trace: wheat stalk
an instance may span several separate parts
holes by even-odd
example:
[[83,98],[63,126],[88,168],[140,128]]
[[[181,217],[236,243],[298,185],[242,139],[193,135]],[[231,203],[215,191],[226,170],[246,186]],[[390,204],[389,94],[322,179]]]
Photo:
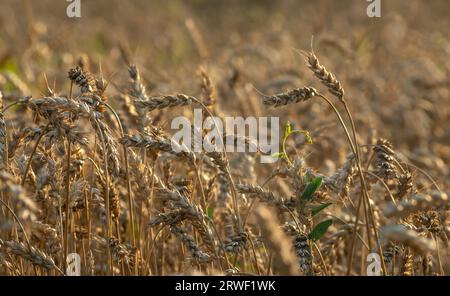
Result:
[[383,215],[388,218],[401,218],[409,216],[412,212],[424,211],[435,208],[446,208],[449,204],[448,194],[436,191],[429,195],[419,194],[412,197],[411,199],[400,202],[397,206],[391,205],[385,208],[383,212]]
[[263,104],[270,106],[277,107],[293,104],[306,101],[316,96],[318,92],[314,88],[310,87],[304,87],[302,88],[297,88],[290,90],[287,92],[274,95],[270,96],[265,96],[263,100]]
[[335,75],[327,70],[319,61],[317,57],[314,53],[312,49],[308,52],[301,52],[305,57],[306,62],[308,63],[310,69],[314,74],[328,89],[331,93],[337,97],[342,100],[344,97],[344,90],[340,82],[336,79]]
[[46,254],[42,251],[34,247],[30,247],[25,244],[21,242],[13,241],[4,241],[0,239],[0,247],[7,253],[11,253],[22,258],[26,259],[34,265],[41,267],[47,270],[57,269],[57,268],[52,258]]
[[183,94],[175,94],[173,95],[165,95],[156,97],[152,97],[147,100],[140,99],[136,99],[135,102],[136,107],[144,109],[151,111],[157,109],[171,108],[174,107],[190,105],[195,101],[198,101],[194,97]]
[[236,184],[236,188],[238,192],[249,195],[251,197],[258,197],[262,201],[269,204],[274,206],[284,211],[287,209],[295,207],[296,203],[294,199],[286,199],[278,196],[271,191],[267,191],[256,185],[242,184]]
[[291,245],[288,238],[278,226],[277,220],[274,214],[268,209],[264,207],[259,207],[255,212],[256,219],[261,228],[267,246],[274,254],[273,266],[276,272],[281,275],[298,275],[298,269],[296,266],[296,257],[291,248]]
[[410,229],[408,229],[403,225],[389,225],[381,228],[381,234],[385,242],[394,241],[398,243],[401,243],[412,248],[416,252],[425,255],[434,251],[435,249],[432,241],[418,235],[418,233]]

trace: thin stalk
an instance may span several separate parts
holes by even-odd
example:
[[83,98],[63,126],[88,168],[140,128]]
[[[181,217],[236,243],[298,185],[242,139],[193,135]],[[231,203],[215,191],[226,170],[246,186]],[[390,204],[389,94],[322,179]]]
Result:
[[390,197],[391,200],[396,207],[397,205],[397,204],[388,186],[384,180],[375,174],[369,171],[365,171],[365,173],[370,175],[377,179],[384,187],[388,193]]
[[396,250],[395,252],[396,245],[397,244],[393,243],[393,251],[394,249],[393,253],[392,264],[391,262],[392,266],[391,268],[392,276],[395,276],[395,272],[396,258]]
[[271,251],[269,252],[268,261],[268,265],[266,270],[266,274],[267,276],[270,275],[271,268],[273,256],[273,252]]
[[[148,213],[150,213],[151,203],[152,205],[153,200],[155,181],[155,177],[156,161],[156,157],[153,161],[152,166],[151,177],[150,196],[148,202],[146,199],[145,203],[147,208]],[[146,251],[148,250],[150,240],[151,240],[153,244],[154,240],[153,233],[153,229],[150,229],[150,233],[149,237],[152,239],[146,241],[145,250]],[[144,247],[141,247],[141,254],[144,255]],[[152,258],[146,258],[145,260],[146,264]],[[156,269],[156,264],[154,264],[153,269]],[[148,267],[151,272],[151,269],[149,265]],[[142,234],[140,233],[139,239],[140,238]],[[147,255],[147,251],[146,253],[145,251],[145,255]]]
[[[256,198],[254,199],[253,199],[248,208],[243,220],[243,228],[245,228],[245,226],[251,211],[253,207],[257,200]],[[262,183],[261,188],[263,188],[273,177],[273,176],[268,178]]]
[[[108,161],[106,151],[106,146],[103,133],[101,129],[97,119],[95,117],[91,117],[94,121],[99,132],[99,136],[102,144],[104,165],[104,171],[105,189],[104,196],[106,212],[106,218],[107,238],[111,237],[112,230],[111,229],[111,218],[109,198],[109,182]],[[108,256],[109,259],[108,262],[110,273],[113,274],[113,267],[112,256],[109,244],[107,244]]]
[[[237,199],[236,187],[231,174],[229,162],[225,149],[224,149],[223,153],[222,153],[226,162],[226,172],[231,185],[232,198],[234,211],[235,211],[235,215],[237,220],[238,228],[238,232],[241,232],[243,228],[242,227],[242,223],[238,204]],[[201,105],[205,111],[210,116],[214,123],[216,127],[218,126],[213,115],[209,109],[202,102],[195,98],[193,98],[194,100],[195,101]],[[219,132],[219,136],[221,140],[222,142],[223,140],[223,136],[224,135]]]
[[66,171],[67,169],[65,186],[66,206],[65,218],[64,245],[64,270],[66,270],[67,264],[67,260],[69,245],[69,238],[68,231],[69,233],[70,211],[70,175],[71,149],[71,145],[69,140],[68,142]]
[[[215,254],[219,263],[221,269],[223,272],[223,268],[222,263],[220,260],[219,256],[221,252],[224,252],[223,242],[215,225],[213,220],[209,217],[206,218],[207,222],[209,222],[219,242],[219,244],[220,250],[218,254],[215,250]],[[224,259],[225,258],[229,269],[231,265],[225,253],[224,255]]]
[[[369,201],[368,193],[360,162],[358,156],[357,151],[347,128],[339,112],[332,102],[322,94],[316,94],[324,100],[331,106],[338,118],[340,123],[344,130],[347,138],[352,149],[354,156],[356,157],[359,174],[361,184],[363,188],[360,199],[364,198],[366,199],[375,234],[375,239],[376,239],[381,258],[383,259],[383,256],[381,247],[380,242],[378,238],[378,233],[376,227],[374,223],[373,214]],[[360,208],[362,203],[359,200],[356,214],[356,218],[355,227],[352,240],[351,247],[351,251],[349,257],[347,274],[351,273],[350,272],[353,256],[354,246],[356,239],[356,233],[358,225]],[[382,260],[383,273],[386,274],[386,270],[385,268],[384,261]],[[370,233],[370,228],[369,223],[366,223],[367,229],[367,233]]]
[[440,252],[439,243],[437,239],[436,235],[432,235],[436,245],[437,258],[439,269],[440,275],[445,275],[443,268]]
[[42,138],[45,134],[50,124],[50,122],[48,122],[44,129],[39,136],[35,144],[28,160],[27,163],[25,171],[21,181],[21,186],[25,186],[24,185],[26,181],[26,178],[28,174],[29,170],[31,166],[32,160],[35,153],[36,152]]
[[[357,136],[355,124],[347,103],[343,97],[340,101],[341,101],[344,106],[346,112],[349,119],[351,123],[352,131],[354,139],[354,144],[356,149],[356,153],[357,161],[359,172],[361,182],[363,187],[365,199],[365,203],[367,203],[367,210],[365,209],[367,225],[370,223],[367,220],[367,213],[368,211],[372,224],[374,233],[378,248],[379,254],[381,258],[383,270],[384,275],[387,275],[386,271],[386,267],[384,262],[383,253],[379,239],[379,235],[375,225],[374,216],[373,210],[369,199],[368,192],[365,180],[364,174],[361,167],[361,161],[358,143],[357,142]],[[369,240],[370,234],[368,230],[367,234]],[[357,225],[357,223],[354,224]],[[349,255],[352,256],[352,254]]]
[[435,187],[438,190],[436,191],[442,192],[442,191],[435,180],[426,172],[422,169],[415,165],[411,163],[403,163],[407,165],[407,166],[411,166],[417,170],[421,173],[427,178],[428,178]]
[[[90,226],[89,207],[89,203],[86,185],[86,179],[84,170],[81,171],[81,172],[83,183],[83,195],[85,207],[85,212],[84,210],[86,227],[88,234],[87,248],[90,252]],[[85,267],[87,267],[86,253],[85,248],[84,240],[82,239],[83,252],[84,256]],[[81,217],[80,219],[80,225],[81,223]]]
[[17,102],[14,102],[8,105],[4,108],[3,107],[3,112],[5,112],[10,108],[16,105],[21,104],[21,102],[19,101],[15,101]]
[[[70,173],[71,151],[71,143],[69,139],[67,139],[67,152],[66,175],[65,185],[66,205],[65,219],[64,244],[64,263],[63,261],[64,271],[67,267],[67,260],[69,245],[69,236],[68,234],[69,230],[70,212]],[[71,80],[69,95],[69,101],[72,100],[73,82]],[[71,117],[71,111],[69,114],[69,121]]]
[[329,271],[328,270],[324,259],[319,247],[318,246],[314,241],[313,244],[317,251],[321,260],[322,264],[324,268],[325,275],[327,276],[329,275]]
[[[129,214],[131,226],[132,236],[131,235],[132,243],[133,247],[136,247],[136,236],[133,207],[133,201],[132,196],[131,183],[129,169],[129,165],[127,149],[126,145],[122,145],[124,157],[127,186],[127,193],[129,210]],[[107,108],[112,112],[119,126],[121,135],[123,138],[124,134],[123,126],[120,119],[118,115],[112,107],[108,103],[104,103]],[[135,264],[135,270],[136,276],[138,273],[138,264]],[[137,253],[136,254],[136,258],[135,259],[137,263]]]
[[200,187],[201,195],[201,204],[203,209],[206,214],[207,212],[206,196],[204,190],[204,189],[199,171],[199,169],[196,163],[193,160],[192,164],[195,172],[196,177]]
[[22,232],[23,232],[24,236],[25,239],[29,248],[31,248],[31,245],[28,237],[23,226],[23,225],[17,216],[11,208],[1,199],[0,200],[0,201],[5,208],[9,211],[16,221],[20,227]]
[[255,261],[254,262],[256,269],[257,272],[260,277],[261,273],[257,259],[255,247],[253,241],[251,237],[249,237],[249,240],[252,250]]

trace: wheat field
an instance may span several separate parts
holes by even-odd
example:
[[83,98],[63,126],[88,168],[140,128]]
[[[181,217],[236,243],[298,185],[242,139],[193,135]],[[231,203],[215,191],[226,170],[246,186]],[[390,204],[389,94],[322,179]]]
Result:
[[[80,275],[301,275],[314,276],[337,275],[436,276],[449,275],[450,193],[450,51],[448,1],[382,1],[382,17],[370,18],[366,15],[367,1],[296,1],[292,0],[272,1],[123,1],[115,0],[81,1],[81,18],[68,18],[66,1],[1,0],[0,8],[0,275],[62,276],[69,273],[75,253]],[[228,116],[279,118],[280,125],[280,152],[273,156],[264,152],[212,152],[174,149],[172,120],[180,115],[192,120],[196,109],[219,120]],[[219,136],[250,145],[253,138],[224,134]],[[196,131],[203,142],[209,129]],[[261,163],[262,156],[275,158],[273,163]]]

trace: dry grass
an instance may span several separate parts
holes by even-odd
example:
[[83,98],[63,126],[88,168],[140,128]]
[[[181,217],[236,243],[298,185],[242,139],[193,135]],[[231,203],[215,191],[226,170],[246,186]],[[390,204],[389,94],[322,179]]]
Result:
[[[79,21],[65,18],[65,3],[18,1],[7,0],[0,13],[0,275],[62,275],[68,253],[79,253],[82,275],[171,275],[175,274],[234,275],[366,275],[368,253],[376,252],[382,256],[382,275],[450,275],[448,237],[450,230],[448,189],[450,184],[450,138],[449,63],[450,41],[445,34],[449,18],[429,18],[449,7],[447,1],[413,1],[406,7],[401,1],[390,1],[382,11],[387,14],[377,21],[366,18],[364,0],[350,12],[346,1],[282,2],[217,2],[215,7],[207,1],[177,2],[164,6],[146,1],[83,1],[83,16]],[[261,153],[202,153],[174,149],[170,119],[182,115],[192,119],[192,108],[201,108],[205,116],[277,116],[297,132],[285,136],[284,155],[276,164],[260,164]],[[22,18],[10,17],[21,10],[29,12]],[[252,139],[231,138],[252,145]],[[156,10],[158,18],[147,16]],[[196,131],[204,137],[208,130]]]

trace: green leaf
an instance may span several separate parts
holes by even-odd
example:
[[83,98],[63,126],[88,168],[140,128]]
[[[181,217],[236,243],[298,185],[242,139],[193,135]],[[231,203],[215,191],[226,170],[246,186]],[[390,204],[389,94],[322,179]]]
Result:
[[209,207],[207,209],[207,216],[211,219],[213,219],[213,208]]
[[288,120],[285,127],[285,131],[284,138],[286,139],[292,132],[292,127],[290,122]]
[[328,229],[332,224],[332,220],[330,219],[323,221],[316,226],[311,232],[308,236],[310,240],[316,241],[320,239],[325,234]]
[[304,183],[308,183],[312,181],[313,179],[313,177],[310,171],[306,171],[306,172],[303,177],[303,181]]
[[306,143],[309,144],[313,144],[313,142],[309,132],[307,132],[305,133]]
[[272,154],[273,159],[274,158],[287,159],[287,157],[286,153],[282,152],[278,152],[280,153],[276,153]]
[[327,204],[323,204],[312,209],[312,216],[315,216],[316,215],[323,210],[332,204],[333,203],[325,203]]
[[302,194],[301,199],[309,201],[313,198],[313,194],[318,190],[322,183],[323,179],[323,177],[317,177],[307,185],[303,193]]

